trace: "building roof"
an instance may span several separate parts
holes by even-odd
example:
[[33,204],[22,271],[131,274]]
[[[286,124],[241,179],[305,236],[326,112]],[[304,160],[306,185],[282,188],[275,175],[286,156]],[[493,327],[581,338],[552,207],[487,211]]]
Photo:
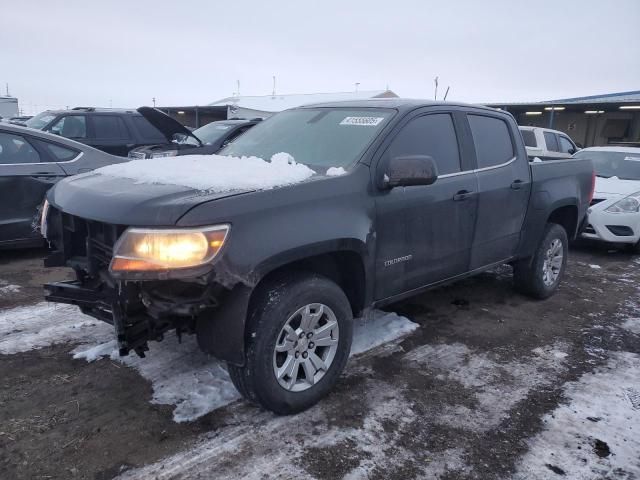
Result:
[[344,92],[327,93],[276,95],[254,96],[240,96],[228,97],[212,103],[208,106],[221,106],[234,105],[241,108],[246,109],[265,112],[276,112],[309,104],[339,101],[344,100],[359,100],[375,98],[397,98],[396,94],[389,90],[376,90],[374,91]]
[[631,91],[597,95],[570,98],[554,100],[552,102],[573,103],[617,103],[636,102],[640,102],[640,90],[635,91]]

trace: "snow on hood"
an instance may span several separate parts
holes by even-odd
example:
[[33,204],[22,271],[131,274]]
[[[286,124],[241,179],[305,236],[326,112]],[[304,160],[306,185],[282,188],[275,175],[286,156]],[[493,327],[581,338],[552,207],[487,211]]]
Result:
[[595,196],[600,195],[615,196],[622,195],[626,196],[634,193],[640,191],[640,181],[636,180],[622,180],[615,176],[610,178],[596,177]]
[[110,165],[96,170],[93,172],[108,176],[130,179],[139,184],[153,184],[176,185],[211,192],[223,192],[237,190],[262,190],[302,182],[316,173],[304,164],[296,163],[291,155],[281,152],[272,156],[270,162],[258,157],[235,157],[216,155],[190,155],[162,158],[135,160],[125,163]]

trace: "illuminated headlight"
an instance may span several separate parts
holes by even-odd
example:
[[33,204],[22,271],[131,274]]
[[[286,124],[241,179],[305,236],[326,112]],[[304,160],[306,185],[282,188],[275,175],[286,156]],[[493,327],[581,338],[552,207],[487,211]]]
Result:
[[46,238],[47,230],[47,218],[49,207],[49,203],[45,198],[45,200],[42,207],[40,219],[40,232],[43,237]]
[[608,207],[605,211],[612,213],[636,213],[640,211],[640,192],[636,192],[618,201],[612,205]]
[[208,227],[176,229],[157,229],[129,228],[122,235],[114,247],[114,256],[111,262],[110,269],[113,273],[140,272],[157,272],[197,267],[212,262],[224,245],[230,228],[228,224]]
[[178,150],[170,150],[168,151],[167,151],[152,153],[151,158],[160,158],[176,156],[178,152],[176,151]]

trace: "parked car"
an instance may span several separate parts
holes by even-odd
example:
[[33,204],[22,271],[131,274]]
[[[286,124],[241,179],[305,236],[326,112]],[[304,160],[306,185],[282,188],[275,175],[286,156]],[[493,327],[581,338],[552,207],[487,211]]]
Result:
[[25,122],[31,118],[33,117],[31,116],[14,116],[16,117],[12,117],[1,119],[1,120],[5,122],[18,125],[23,125],[24,127]]
[[192,131],[158,109],[147,107],[142,107],[137,110],[144,117],[167,137],[172,138],[171,142],[154,145],[139,147],[130,151],[128,156],[135,159],[152,158],[198,154],[214,154],[250,128],[258,123],[261,119],[244,120],[240,119],[233,120],[215,121]]
[[129,151],[140,146],[171,142],[171,136],[167,137],[136,110],[114,109],[104,109],[89,107],[78,107],[70,110],[52,111],[45,111],[26,121],[25,125],[32,128],[48,132],[86,144],[110,154],[127,157]]
[[[467,277],[504,263],[513,264],[516,288],[538,299],[554,294],[566,269],[569,239],[574,239],[591,200],[594,169],[589,161],[575,160],[530,164],[515,119],[508,113],[483,107],[398,99],[324,103],[281,112],[258,124],[219,153],[231,157],[222,169],[223,157],[211,163],[213,172],[238,170],[238,184],[247,182],[237,157],[267,158],[286,152],[318,173],[299,182],[269,189],[226,185],[219,191],[202,192],[203,172],[186,175],[181,159],[161,159],[167,182],[147,182],[132,171],[148,174],[141,159],[121,166],[131,177],[97,173],[59,183],[49,194],[47,214],[42,217],[48,238],[56,248],[46,265],[74,267],[77,280],[47,284],[47,300],[78,305],[84,313],[113,324],[121,356],[133,351],[143,356],[149,340],[161,340],[166,331],[195,332],[201,349],[227,362],[231,379],[244,397],[280,414],[296,413],[314,404],[333,387],[350,354],[353,317],[447,282]],[[173,171],[183,179],[174,181]]]
[[620,147],[606,146],[586,148],[575,154],[574,158],[592,159],[597,176],[594,197],[588,212],[587,224],[582,234],[583,238],[630,246],[636,253],[640,253],[640,148],[632,147]]
[[0,248],[38,246],[43,244],[43,239],[37,227],[38,221],[38,212],[50,187],[63,178],[114,163],[126,161],[125,158],[112,156],[88,146],[54,135],[10,124],[0,123]]
[[548,160],[568,159],[580,149],[578,147],[569,136],[562,132],[545,128],[535,127],[521,126],[520,129],[526,148],[529,159],[532,160],[536,157],[543,161]]

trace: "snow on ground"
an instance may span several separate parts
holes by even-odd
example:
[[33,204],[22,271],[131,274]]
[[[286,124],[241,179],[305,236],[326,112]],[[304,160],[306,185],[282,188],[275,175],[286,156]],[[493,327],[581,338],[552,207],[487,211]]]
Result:
[[7,297],[14,293],[18,293],[21,289],[21,287],[17,285],[13,285],[8,282],[4,280],[0,279],[0,298],[5,297]]
[[301,182],[312,176],[315,172],[305,165],[296,163],[291,155],[281,152],[272,156],[270,162],[257,157],[234,157],[215,155],[195,155],[137,160],[107,166],[95,170],[94,173],[116,177],[131,179],[140,184],[159,184],[176,185],[214,192],[222,192],[234,190],[263,190]]
[[43,302],[35,305],[18,307],[4,310],[0,310],[0,354],[14,354],[61,343],[104,342],[113,335],[111,328],[106,324],[90,317],[81,314],[76,307]]
[[477,402],[473,409],[462,405],[446,405],[435,419],[439,423],[456,428],[485,431],[494,427],[507,418],[511,409],[519,402],[525,399],[532,390],[554,382],[557,375],[566,369],[565,360],[567,347],[564,343],[534,349],[529,357],[516,360],[506,361],[495,354],[475,353],[462,343],[425,345],[416,348],[406,355],[405,360],[414,367],[432,369],[440,379],[459,382],[466,389],[472,390]]
[[623,479],[640,478],[640,404],[634,409],[634,399],[640,399],[640,356],[632,353],[610,353],[610,360],[606,365],[582,376],[578,381],[566,384],[564,392],[568,402],[544,417],[545,429],[529,442],[530,449],[518,466],[515,480],[530,480],[553,477],[553,471],[570,478],[588,480],[600,480],[606,478],[618,478]]
[[[185,336],[181,345],[174,336],[168,336],[162,343],[151,342],[146,358],[141,359],[134,355],[119,357],[114,340],[104,343],[77,347],[74,351],[74,358],[93,361],[103,356],[108,356],[138,370],[142,376],[152,383],[154,392],[152,402],[160,404],[175,404],[174,420],[178,422],[191,421],[232,402],[240,397],[230,380],[223,363],[200,351],[193,336]],[[394,313],[376,311],[367,319],[355,319],[352,355],[359,354],[405,335],[414,330],[418,325]]]

